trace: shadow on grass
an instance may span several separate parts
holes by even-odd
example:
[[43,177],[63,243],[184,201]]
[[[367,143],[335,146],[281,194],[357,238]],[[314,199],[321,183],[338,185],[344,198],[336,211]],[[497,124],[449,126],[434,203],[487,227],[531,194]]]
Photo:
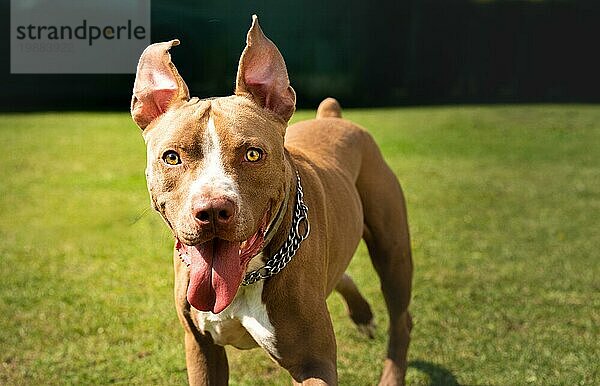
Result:
[[411,367],[420,371],[428,375],[430,379],[430,386],[460,386],[457,380],[451,371],[439,365],[430,362],[422,361],[416,360],[418,361],[411,361],[408,363],[408,367]]

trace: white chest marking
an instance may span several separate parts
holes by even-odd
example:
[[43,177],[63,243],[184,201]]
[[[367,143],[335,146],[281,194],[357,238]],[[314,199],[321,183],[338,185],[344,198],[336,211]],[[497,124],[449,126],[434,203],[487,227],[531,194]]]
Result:
[[[210,333],[216,344],[223,345],[233,345],[242,349],[255,347],[254,341],[274,357],[279,358],[276,348],[276,341],[273,326],[268,317],[266,308],[261,299],[263,283],[259,282],[249,286],[241,287],[233,301],[225,310],[218,314],[214,314],[210,312],[198,312],[198,321],[200,329]],[[246,340],[247,334],[251,336],[254,342]]]
[[205,131],[202,146],[204,157],[203,156],[202,166],[197,177],[190,187],[190,197],[199,196],[213,197],[217,196],[222,197],[227,197],[239,205],[240,196],[237,185],[230,174],[226,172],[223,161],[221,145],[212,116],[210,117]]

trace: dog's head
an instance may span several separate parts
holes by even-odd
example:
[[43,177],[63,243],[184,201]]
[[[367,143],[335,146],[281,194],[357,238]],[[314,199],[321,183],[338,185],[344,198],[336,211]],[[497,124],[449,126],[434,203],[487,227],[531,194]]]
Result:
[[295,110],[295,94],[290,85],[284,61],[278,49],[261,31],[257,18],[253,15],[253,22],[247,36],[247,44],[240,59],[234,96],[209,99],[190,98],[188,88],[170,59],[169,48],[179,44],[178,40],[154,44],[145,50],[139,61],[131,105],[132,118],[142,130],[147,146],[147,183],[153,205],[171,228],[177,240],[177,249],[190,268],[190,283],[188,287],[188,300],[196,309],[218,313],[229,305],[237,292],[249,262],[263,247],[265,233],[274,220],[288,190],[290,170],[285,161],[284,136],[287,123]]

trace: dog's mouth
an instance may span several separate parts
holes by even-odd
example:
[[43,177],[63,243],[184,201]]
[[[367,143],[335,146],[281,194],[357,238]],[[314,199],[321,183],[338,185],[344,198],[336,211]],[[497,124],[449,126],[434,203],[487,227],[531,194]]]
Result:
[[201,311],[210,311],[216,314],[221,312],[232,302],[243,279],[250,260],[262,250],[267,226],[268,211],[256,232],[248,239],[242,242],[224,240],[217,237],[197,245],[187,245],[177,239],[176,246],[181,259],[190,269],[190,281],[188,286],[187,297],[188,301],[192,306]]

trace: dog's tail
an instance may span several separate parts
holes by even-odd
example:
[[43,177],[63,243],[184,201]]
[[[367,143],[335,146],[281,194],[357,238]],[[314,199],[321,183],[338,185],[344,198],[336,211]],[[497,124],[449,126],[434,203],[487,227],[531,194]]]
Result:
[[321,102],[318,108],[316,118],[342,118],[341,107],[338,101],[334,98],[328,97]]

